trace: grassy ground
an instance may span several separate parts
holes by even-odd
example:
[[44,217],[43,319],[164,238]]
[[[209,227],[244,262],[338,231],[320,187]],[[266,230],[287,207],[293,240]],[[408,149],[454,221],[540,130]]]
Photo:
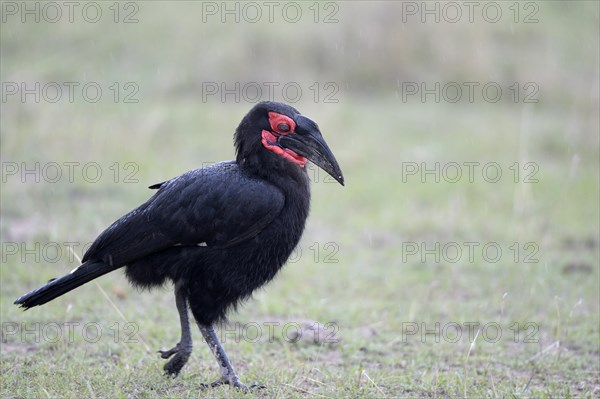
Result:
[[[598,63],[598,5],[558,3],[552,7],[541,5],[537,26],[501,24],[424,24],[397,26],[382,4],[357,8],[341,3],[338,24],[239,24],[199,23],[192,10],[157,8],[141,2],[138,25],[34,24],[8,23],[2,27],[2,82],[97,81],[107,94],[112,81],[137,83],[139,103],[115,102],[105,95],[97,104],[79,100],[54,102],[11,99],[2,102],[2,255],[0,309],[2,323],[0,397],[519,397],[597,397],[600,393],[600,289],[599,222]],[[296,254],[279,276],[218,329],[227,352],[243,381],[265,383],[266,389],[246,394],[224,387],[206,391],[200,385],[218,377],[218,367],[194,328],[195,352],[178,379],[164,378],[157,350],[172,347],[180,336],[171,288],[138,294],[118,271],[42,307],[24,313],[11,304],[14,298],[77,266],[69,247],[80,257],[86,244],[115,219],[150,196],[147,186],[204,164],[232,158],[231,134],[251,103],[202,101],[201,84],[207,81],[302,81],[305,95],[296,107],[319,123],[345,174],[346,188],[325,181],[323,173],[313,170],[313,205],[307,230]],[[498,103],[403,100],[396,81],[498,81],[508,94],[511,83],[533,81],[539,86],[538,104],[503,100]],[[315,79],[321,84],[340,81],[339,103],[314,102],[308,87]],[[308,40],[300,41],[295,30],[309,27]],[[240,67],[239,57],[254,60],[247,68]],[[51,162],[64,173],[55,180]],[[39,161],[39,173],[23,173],[23,168],[35,168]],[[424,167],[433,171],[438,163],[439,174],[422,174]],[[76,162],[70,182],[67,162]],[[462,177],[454,180],[456,163],[461,167]],[[503,172],[499,182],[492,182],[497,168]],[[304,59],[289,51],[292,42]],[[320,44],[315,40],[325,33],[329,39]],[[470,182],[467,165],[475,171]],[[270,46],[255,46],[266,39]]]

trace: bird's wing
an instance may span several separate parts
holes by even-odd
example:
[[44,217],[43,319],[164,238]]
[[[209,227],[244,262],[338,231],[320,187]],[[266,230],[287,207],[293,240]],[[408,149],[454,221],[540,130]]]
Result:
[[239,244],[256,236],[278,216],[285,203],[285,198],[281,191],[269,183],[245,176],[233,161],[191,171],[161,184],[156,194],[143,204],[114,223],[100,235],[85,254],[83,261],[100,259],[111,264],[122,265],[176,245],[206,245],[210,247],[224,248]]

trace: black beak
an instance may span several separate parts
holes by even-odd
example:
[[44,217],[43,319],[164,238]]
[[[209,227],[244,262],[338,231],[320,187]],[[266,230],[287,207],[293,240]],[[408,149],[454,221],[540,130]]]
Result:
[[315,122],[301,115],[296,117],[296,128],[294,134],[280,136],[278,140],[278,144],[293,151],[302,156],[307,158],[316,165],[326,172],[343,186],[344,180],[341,170],[336,159],[323,138],[319,129]]

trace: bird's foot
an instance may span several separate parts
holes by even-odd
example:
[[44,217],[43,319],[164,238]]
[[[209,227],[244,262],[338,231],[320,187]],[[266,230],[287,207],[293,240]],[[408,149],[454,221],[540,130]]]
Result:
[[170,358],[172,356],[178,352],[180,344],[178,343],[177,342],[176,346],[166,351],[160,350],[157,352],[161,354],[161,358],[166,359]]
[[158,351],[163,359],[167,359],[171,358],[163,367],[165,374],[171,376],[176,377],[187,362],[191,354],[191,348],[187,348],[181,347],[179,342],[175,347],[169,350],[165,351],[160,350]]
[[209,384],[200,384],[205,388],[212,388],[223,385],[229,385],[238,389],[245,392],[249,392],[258,389],[265,389],[266,386],[258,384],[253,384],[248,386],[242,383],[236,375],[232,378],[226,376],[222,376],[221,378]]

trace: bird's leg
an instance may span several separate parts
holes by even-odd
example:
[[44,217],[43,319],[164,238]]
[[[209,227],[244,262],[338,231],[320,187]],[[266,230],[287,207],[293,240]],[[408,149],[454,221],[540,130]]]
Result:
[[[198,323],[199,328],[203,336],[217,361],[221,370],[221,378],[210,384],[211,387],[227,384],[245,391],[250,389],[240,381],[233,368],[214,330],[213,326],[205,325]],[[256,386],[254,385],[249,388],[265,388],[262,386]]]
[[176,355],[166,363],[163,368],[166,374],[176,376],[187,362],[192,352],[192,343],[191,332],[189,322],[187,301],[182,284],[176,284],[175,289],[175,294],[176,304],[180,318],[181,330],[181,338],[179,343],[172,349],[166,351],[158,350],[162,358],[167,359],[174,355]]

